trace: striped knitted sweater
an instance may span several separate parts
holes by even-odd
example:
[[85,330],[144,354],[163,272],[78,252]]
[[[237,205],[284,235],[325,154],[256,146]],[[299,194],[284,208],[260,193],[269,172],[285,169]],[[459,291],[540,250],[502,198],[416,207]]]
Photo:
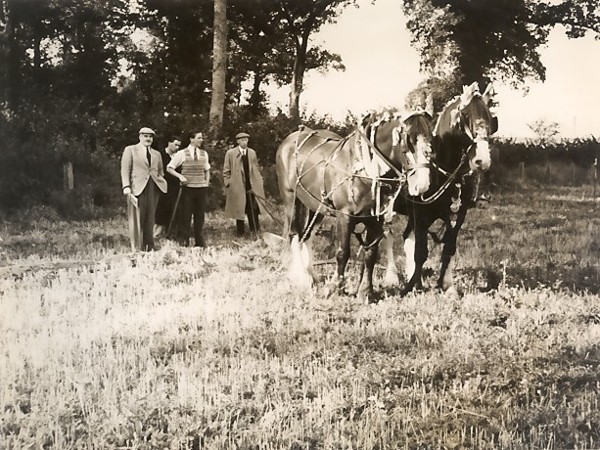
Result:
[[198,161],[194,159],[193,154],[189,148],[185,150],[185,159],[182,165],[181,173],[188,181],[187,187],[193,188],[206,187],[208,186],[208,182],[206,173],[210,168],[208,153],[200,148]]

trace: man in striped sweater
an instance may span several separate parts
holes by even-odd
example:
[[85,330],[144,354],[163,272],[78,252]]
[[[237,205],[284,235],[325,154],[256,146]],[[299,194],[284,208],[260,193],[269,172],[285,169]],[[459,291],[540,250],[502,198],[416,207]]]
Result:
[[[183,207],[178,240],[182,245],[189,245],[189,234],[190,222],[193,216],[194,241],[196,247],[205,247],[205,242],[203,234],[204,219],[207,199],[207,193],[210,180],[210,167],[208,153],[201,148],[203,141],[203,132],[194,131],[189,134],[190,142],[188,147],[176,153],[167,166],[167,172],[180,180],[182,188],[181,202]],[[181,165],[181,174],[176,171]]]

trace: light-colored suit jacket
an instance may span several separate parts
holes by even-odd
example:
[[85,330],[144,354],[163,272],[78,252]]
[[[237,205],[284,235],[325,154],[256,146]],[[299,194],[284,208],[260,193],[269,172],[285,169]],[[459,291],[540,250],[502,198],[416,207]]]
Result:
[[167,182],[164,177],[164,169],[161,155],[157,150],[150,148],[151,158],[151,165],[148,164],[146,149],[141,143],[135,145],[127,146],[123,153],[121,161],[121,171],[122,187],[130,186],[133,195],[139,196],[151,178],[154,182],[163,193],[167,193]]

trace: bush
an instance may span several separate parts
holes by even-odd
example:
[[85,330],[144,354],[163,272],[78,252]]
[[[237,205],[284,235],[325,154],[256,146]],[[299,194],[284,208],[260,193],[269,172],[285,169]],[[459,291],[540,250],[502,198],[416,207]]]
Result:
[[577,139],[570,141],[563,141],[543,146],[503,139],[495,141],[493,145],[497,152],[491,170],[491,177],[496,184],[509,185],[513,183],[524,183],[547,184],[566,186],[580,186],[584,184],[593,182],[593,167],[594,159],[600,152],[600,144],[593,139]]

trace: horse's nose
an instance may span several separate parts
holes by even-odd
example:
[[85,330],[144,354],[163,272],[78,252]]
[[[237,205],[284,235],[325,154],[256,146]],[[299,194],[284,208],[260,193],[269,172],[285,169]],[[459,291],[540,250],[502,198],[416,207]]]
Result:
[[481,167],[483,162],[481,159],[476,159],[474,162],[477,167]]

